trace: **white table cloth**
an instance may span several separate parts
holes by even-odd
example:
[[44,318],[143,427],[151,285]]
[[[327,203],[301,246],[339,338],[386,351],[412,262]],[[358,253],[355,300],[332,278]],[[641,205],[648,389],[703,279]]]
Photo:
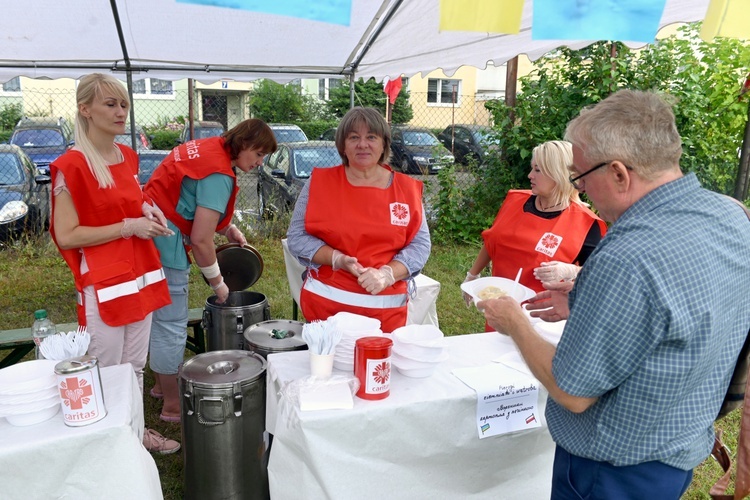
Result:
[[[423,274],[419,274],[414,279],[416,287],[416,297],[409,300],[407,310],[407,324],[431,324],[439,328],[436,303],[441,286],[439,282]],[[302,274],[305,269],[289,252],[287,239],[283,238],[282,244],[287,276],[293,300],[298,304],[300,300],[300,292],[302,285]]]
[[16,427],[0,417],[0,469],[2,473],[0,484],[0,497],[4,499],[61,498],[142,500],[163,498],[156,463],[141,443],[144,430],[143,401],[136,377],[130,364],[100,368],[107,416],[96,423],[78,427],[65,426],[62,411],[49,420],[32,426]]
[[[530,430],[479,439],[476,424],[476,393],[451,373],[452,368],[484,365],[515,349],[511,339],[495,332],[446,337],[446,347],[449,357],[431,377],[420,379],[408,378],[393,370],[389,398],[377,401],[367,401],[355,397],[353,410],[332,410],[292,413],[293,418],[287,418],[287,404],[279,399],[279,391],[287,382],[310,375],[308,351],[269,354],[268,359],[266,429],[274,436],[268,468],[271,497],[275,500],[301,498],[325,498],[334,499],[361,498],[417,499],[422,498],[549,498],[554,447],[544,419],[547,392],[541,387],[538,404],[542,427]],[[345,374],[334,369],[334,375]]]

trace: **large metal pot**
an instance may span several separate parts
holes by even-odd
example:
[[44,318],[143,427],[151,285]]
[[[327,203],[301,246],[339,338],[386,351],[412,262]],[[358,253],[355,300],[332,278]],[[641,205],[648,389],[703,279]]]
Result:
[[190,358],[181,366],[178,374],[182,423],[182,444],[184,464],[184,499],[269,499],[267,472],[267,446],[264,439],[265,421],[266,361],[259,355],[246,351],[229,350],[203,353]]
[[260,293],[248,291],[232,291],[225,303],[217,304],[217,296],[211,296],[206,301],[203,317],[203,324],[207,339],[207,351],[232,350],[244,350],[244,341],[243,332],[250,326],[263,321],[270,320],[270,307],[265,296]]
[[244,332],[245,349],[249,351],[253,351],[265,358],[270,353],[301,350],[306,350],[308,347],[306,343],[302,338],[302,331],[304,323],[298,321],[288,320],[270,320],[257,323],[247,328]]

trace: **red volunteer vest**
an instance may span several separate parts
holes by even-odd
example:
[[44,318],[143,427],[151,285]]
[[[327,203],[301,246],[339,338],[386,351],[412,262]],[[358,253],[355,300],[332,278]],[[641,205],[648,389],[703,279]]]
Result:
[[[310,180],[309,199],[305,216],[305,230],[346,255],[355,256],[363,266],[377,268],[390,262],[396,254],[413,240],[422,222],[422,183],[403,174],[395,173],[392,184],[387,189],[353,186],[347,180],[344,165],[331,168],[315,168]],[[300,305],[307,321],[318,319],[324,320],[341,310],[379,319],[383,332],[390,332],[406,323],[406,281],[400,280],[376,296],[367,293],[357,282],[357,278],[345,271],[333,271],[331,265],[322,265],[316,276],[309,272],[307,281],[317,281],[330,287],[331,294],[310,291],[307,282],[301,292]],[[370,307],[342,303],[336,300],[337,289],[359,295],[358,303],[374,306]],[[404,298],[400,306],[388,306],[389,299],[395,299]],[[385,302],[376,305],[381,300]]]
[[[80,269],[82,258],[80,249],[59,250],[74,275],[76,288],[82,298],[83,287],[93,285],[98,299],[98,310],[103,321],[110,326],[120,326],[142,320],[151,312],[171,302],[159,255],[153,242],[133,236],[128,239],[120,238],[108,243],[82,248],[89,271],[81,276]],[[100,189],[98,183],[90,171],[82,153],[72,150],[65,153],[51,164],[51,171],[53,186],[58,172],[62,172],[82,226],[104,226],[120,222],[125,218],[142,218],[141,206],[144,199],[138,181],[138,159],[136,153],[128,147],[118,145],[125,161],[110,168],[116,188]],[[85,311],[82,300],[78,300],[78,323],[86,326]],[[50,228],[51,235],[56,244],[54,222]],[[52,196],[52,211],[55,211],[55,196]]]
[[531,190],[510,190],[507,195],[491,227],[482,232],[485,246],[491,258],[493,276],[515,279],[519,268],[524,268],[519,282],[539,293],[544,290],[541,282],[534,277],[533,270],[543,262],[554,261],[573,263],[580,252],[592,224],[599,224],[602,237],[606,231],[606,224],[590,210],[574,202],[558,216],[552,219],[545,219],[531,213],[524,212],[523,207],[531,195]]
[[227,205],[226,209],[219,222],[216,229],[220,230],[228,226],[232,219],[237,191],[236,176],[232,168],[230,156],[224,148],[224,139],[220,137],[212,137],[204,139],[189,141],[173,149],[170,153],[155,170],[150,179],[144,188],[145,193],[152,198],[157,205],[163,212],[166,218],[178,227],[183,234],[189,236],[192,230],[193,221],[183,218],[176,210],[184,177],[199,180],[216,173],[227,175],[233,179],[234,187]]

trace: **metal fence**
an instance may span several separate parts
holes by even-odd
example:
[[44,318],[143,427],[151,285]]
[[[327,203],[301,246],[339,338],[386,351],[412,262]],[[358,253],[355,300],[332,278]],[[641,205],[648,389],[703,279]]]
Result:
[[[429,213],[434,215],[440,188],[434,166],[444,161],[428,157],[440,158],[451,152],[458,161],[453,182],[460,186],[466,186],[476,182],[473,167],[483,161],[481,145],[475,144],[473,153],[466,153],[470,142],[477,139],[470,136],[471,130],[475,130],[481,135],[490,125],[490,115],[484,105],[488,97],[470,95],[450,96],[449,102],[436,102],[436,96],[429,93],[410,93],[409,100],[412,116],[407,125],[425,129],[440,138],[418,154],[407,150],[420,144],[411,144],[405,136],[400,137],[401,154],[392,156],[391,163],[395,170],[409,171],[408,164],[416,161],[419,165],[410,173],[425,182],[425,202]],[[189,125],[191,115],[194,123],[203,120],[219,122],[227,129],[250,117],[248,103],[251,84],[244,84],[246,88],[198,88],[191,91],[181,82],[168,82],[172,85],[155,85],[148,79],[134,86],[133,113],[137,127],[145,131],[146,138],[138,134],[131,136],[137,149],[148,148],[168,150],[176,145],[181,132]],[[42,116],[63,118],[73,125],[75,118],[75,82],[71,79],[61,86],[60,80],[46,81],[35,80],[34,85],[0,92],[0,138],[9,141],[14,124],[23,116]],[[257,173],[239,174],[240,194],[237,201],[238,214],[246,220],[258,216]],[[308,123],[297,123],[313,139],[317,139],[322,125],[319,121],[314,127]],[[473,129],[450,129],[452,124],[469,124]],[[335,120],[327,124],[328,128],[337,126]],[[383,112],[385,115],[385,94],[383,94]],[[394,152],[397,145],[394,139]]]

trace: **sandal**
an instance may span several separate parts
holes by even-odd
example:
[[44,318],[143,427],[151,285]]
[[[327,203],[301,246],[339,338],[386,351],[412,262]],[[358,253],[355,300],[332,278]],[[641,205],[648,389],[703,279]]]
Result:
[[179,423],[181,421],[181,417],[180,415],[174,416],[166,415],[162,413],[159,417],[162,421],[175,423]]
[[150,395],[155,398],[158,399],[162,399],[164,394],[156,392],[154,388],[153,387],[150,391]]

